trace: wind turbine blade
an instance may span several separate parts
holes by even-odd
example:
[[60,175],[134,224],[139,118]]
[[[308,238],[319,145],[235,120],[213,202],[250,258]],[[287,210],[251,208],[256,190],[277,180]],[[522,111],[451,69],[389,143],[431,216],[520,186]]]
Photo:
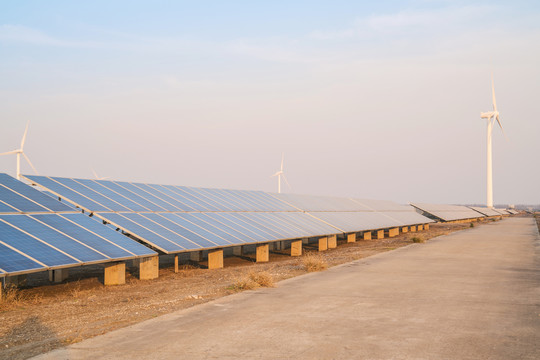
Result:
[[99,177],[94,169],[93,168],[91,169],[94,176],[98,181],[99,179]]
[[21,143],[20,149],[23,150],[24,145],[28,130],[29,125],[29,121],[28,121],[22,138]]
[[0,153],[0,156],[5,155],[15,154],[19,152],[19,150],[15,150],[11,151],[2,153]]
[[284,173],[282,173],[282,176],[289,188],[290,189],[292,190],[292,188],[287,179]]
[[31,162],[27,155],[23,152],[22,153],[22,154],[26,160],[32,168],[35,174],[38,175],[38,173],[36,169],[32,163]]
[[508,141],[508,137],[507,137],[505,132],[500,121],[499,115],[497,113],[496,118],[496,119],[506,140],[507,141]]
[[492,89],[492,96],[493,106],[495,113],[497,110],[496,99],[495,95],[494,86],[493,72],[491,73]]

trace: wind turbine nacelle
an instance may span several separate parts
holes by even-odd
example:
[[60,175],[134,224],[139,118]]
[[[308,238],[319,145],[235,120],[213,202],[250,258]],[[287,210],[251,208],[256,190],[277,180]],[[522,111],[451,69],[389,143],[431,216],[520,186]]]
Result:
[[481,114],[481,118],[485,118],[488,119],[495,115],[494,112],[482,112]]

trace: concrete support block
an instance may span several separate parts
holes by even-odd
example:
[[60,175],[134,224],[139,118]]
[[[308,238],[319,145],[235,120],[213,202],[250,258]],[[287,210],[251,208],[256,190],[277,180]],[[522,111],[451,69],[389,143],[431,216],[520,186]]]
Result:
[[424,230],[429,230],[429,224],[424,224]]
[[104,285],[108,286],[115,285],[121,285],[125,284],[125,276],[126,264],[123,262],[119,262],[117,263],[108,263],[104,265]]
[[378,230],[377,233],[377,239],[384,239],[384,230]]
[[352,243],[356,242],[356,233],[349,233],[351,234],[347,234],[347,243]]
[[192,251],[194,252],[190,252],[190,260],[195,262],[199,262],[202,261],[202,251]]
[[150,256],[152,257],[139,258],[139,280],[149,280],[157,278],[159,275],[159,256]]
[[337,235],[332,235],[328,237],[328,249],[337,248]]
[[318,251],[326,251],[328,248],[328,238],[326,237],[320,237],[318,241]]
[[417,231],[422,231],[423,229],[423,225],[421,224],[417,226]]
[[399,228],[393,228],[389,229],[389,237],[394,237],[399,235]]
[[302,254],[302,249],[303,241],[301,240],[291,241],[291,256],[301,256]]
[[243,246],[237,246],[233,247],[233,255],[238,256],[243,256],[244,254],[243,250]]
[[216,269],[223,268],[224,264],[223,259],[223,249],[213,249],[208,251],[208,269]]
[[174,256],[174,272],[177,273],[179,272],[179,256],[180,255],[176,254]]
[[409,229],[406,225],[405,227],[402,227],[401,230],[402,233],[406,233],[410,230]]
[[371,231],[364,231],[363,234],[363,240],[370,240],[372,239],[372,235]]
[[256,262],[268,262],[269,260],[269,245],[267,244],[258,244],[256,247]]
[[50,282],[59,283],[63,282],[68,276],[68,269],[58,269],[54,270],[49,270],[49,280]]
[[410,232],[416,232],[416,226],[410,226]]

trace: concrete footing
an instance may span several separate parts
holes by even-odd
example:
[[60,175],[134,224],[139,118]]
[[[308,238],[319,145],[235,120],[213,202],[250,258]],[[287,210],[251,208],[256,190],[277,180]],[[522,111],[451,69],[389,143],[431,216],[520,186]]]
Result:
[[213,249],[208,251],[208,269],[214,269],[223,268],[223,249]]
[[403,227],[401,229],[402,234],[403,233],[407,233],[409,231],[409,227],[407,226]]
[[328,248],[328,238],[326,237],[320,237],[318,241],[318,251],[326,251]]
[[363,240],[370,240],[372,239],[372,235],[371,231],[366,231],[364,232],[363,233]]
[[337,235],[332,235],[328,236],[328,248],[330,249],[337,248]]
[[424,229],[423,225],[418,225],[417,227],[417,231],[422,231]]
[[269,260],[269,244],[260,244],[256,245],[256,262],[268,262]]
[[416,232],[416,226],[410,226],[410,232]]
[[377,234],[377,239],[384,239],[384,230],[379,230],[375,233]]
[[399,228],[392,228],[388,230],[389,237],[394,237],[399,235]]
[[104,285],[108,286],[115,285],[121,285],[125,284],[125,274],[126,266],[124,262],[119,262],[117,263],[108,263],[104,265]]
[[356,233],[349,233],[351,234],[347,234],[347,243],[352,243],[356,242]]
[[159,256],[152,256],[150,257],[141,258],[137,259],[139,270],[139,280],[149,280],[157,278],[159,275]]
[[429,224],[424,224],[424,230],[429,230]]
[[302,249],[303,241],[301,240],[291,241],[291,249],[290,247],[291,252],[291,256],[301,256],[302,254]]

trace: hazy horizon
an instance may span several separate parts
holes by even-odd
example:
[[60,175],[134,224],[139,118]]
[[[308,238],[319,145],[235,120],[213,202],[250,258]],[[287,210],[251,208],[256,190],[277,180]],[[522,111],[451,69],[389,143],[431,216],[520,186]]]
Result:
[[[282,151],[285,155],[284,170],[293,190],[282,184],[284,192],[392,200],[401,203],[413,202],[486,204],[486,123],[479,112],[492,110],[490,73],[493,69],[497,103],[508,142],[496,125],[493,132],[494,203],[499,204],[540,204],[540,168],[538,164],[540,125],[534,117],[540,86],[540,27],[539,5],[533,1],[504,2],[426,1],[359,3],[352,1],[319,2],[301,1],[254,4],[243,2],[115,2],[1,2],[0,21],[0,153],[18,148],[27,121],[31,121],[25,151],[41,175],[93,178],[92,170],[113,180],[238,189],[277,191],[277,179],[270,176],[279,169]],[[0,156],[0,171],[15,175],[15,156]],[[22,173],[32,174],[31,168],[22,160]]]

